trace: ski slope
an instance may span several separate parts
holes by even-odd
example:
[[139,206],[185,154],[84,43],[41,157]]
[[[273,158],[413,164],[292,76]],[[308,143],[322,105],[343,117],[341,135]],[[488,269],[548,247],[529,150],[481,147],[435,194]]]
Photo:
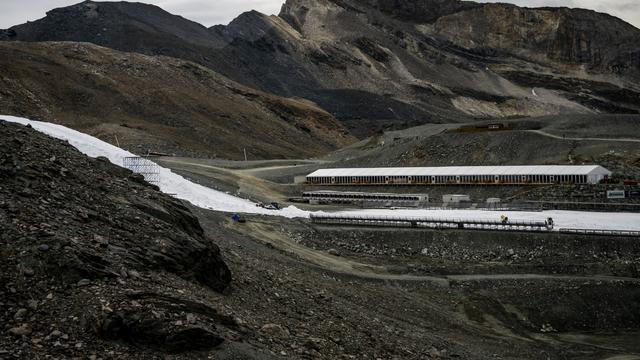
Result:
[[[339,214],[411,217],[429,217],[483,220],[498,220],[503,214],[514,220],[538,220],[543,221],[550,217],[554,219],[557,228],[568,228],[614,230],[629,230],[640,231],[640,214],[634,213],[608,213],[561,211],[529,212],[513,212],[473,210],[439,210],[401,209],[395,210],[385,209],[359,210],[339,212]],[[193,183],[168,169],[160,167],[160,178],[159,187],[164,193],[174,194],[178,198],[189,202],[196,206],[207,209],[224,212],[281,216],[289,218],[304,217],[309,217],[311,212],[302,210],[292,206],[276,211],[268,210],[258,207],[253,202]],[[17,123],[25,125],[29,124],[35,129],[52,137],[67,141],[81,152],[91,157],[104,156],[116,165],[122,166],[124,157],[136,156],[131,153],[83,133],[55,124],[30,120],[11,116],[0,116],[0,120]]]

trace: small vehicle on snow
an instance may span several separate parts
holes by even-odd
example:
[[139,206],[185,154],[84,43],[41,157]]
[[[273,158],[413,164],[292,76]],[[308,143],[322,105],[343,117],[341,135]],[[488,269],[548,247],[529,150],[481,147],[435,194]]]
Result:
[[259,203],[255,205],[258,207],[260,207],[269,210],[281,210],[280,204],[276,202],[272,202],[268,204],[263,203]]

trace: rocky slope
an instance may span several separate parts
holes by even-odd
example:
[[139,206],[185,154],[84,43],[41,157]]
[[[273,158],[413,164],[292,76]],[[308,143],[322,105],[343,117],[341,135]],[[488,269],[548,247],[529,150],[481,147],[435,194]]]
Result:
[[36,358],[48,355],[70,357],[109,349],[117,353],[123,347],[109,342],[115,340],[153,350],[184,352],[215,347],[234,331],[234,322],[210,305],[201,304],[177,292],[163,290],[174,285],[170,277],[214,291],[223,291],[229,286],[231,275],[214,240],[206,236],[199,222],[183,204],[160,192],[142,179],[104,159],[90,159],[63,142],[54,140],[27,127],[0,122],[0,233],[0,249],[3,260],[0,264],[0,317],[2,321],[0,340],[0,357],[8,354],[21,358]]
[[451,122],[481,117],[499,117],[578,113],[636,113],[640,110],[639,55],[640,30],[614,17],[586,10],[561,8],[528,9],[506,4],[482,4],[458,0],[402,1],[370,0],[287,0],[279,16],[268,16],[255,12],[242,14],[227,26],[216,26],[208,29],[150,6],[140,4],[87,2],[52,11],[42,20],[14,27],[5,31],[3,39],[30,41],[57,40],[86,41],[126,51],[167,55],[197,62],[244,84],[281,95],[302,97],[312,100],[341,120],[356,135],[365,136],[380,128],[400,128],[425,123]]
[[617,180],[640,178],[640,153],[638,145],[640,140],[636,134],[640,134],[640,115],[608,115],[604,116],[576,115],[505,120],[501,121],[505,128],[493,132],[487,129],[487,122],[465,124],[427,125],[378,135],[328,155],[325,159],[333,161],[332,167],[392,166],[485,166],[500,165],[599,164],[613,171]]
[[0,42],[0,113],[23,116],[61,123],[139,153],[150,151],[208,157],[242,158],[245,147],[250,158],[267,158],[308,157],[323,154],[352,142],[345,129],[332,116],[308,101],[283,98],[244,87],[208,69],[187,61],[164,57],[153,57],[130,53],[125,53],[84,43],[16,43]]

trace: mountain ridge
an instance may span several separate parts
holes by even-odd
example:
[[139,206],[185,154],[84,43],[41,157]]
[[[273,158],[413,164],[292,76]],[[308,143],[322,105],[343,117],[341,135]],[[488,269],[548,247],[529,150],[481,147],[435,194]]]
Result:
[[[208,29],[152,7],[143,25],[138,20],[144,4],[85,2],[50,14],[42,20],[5,30],[4,40],[40,41],[53,39],[90,42],[120,50],[175,57],[195,62],[245,85],[282,96],[309,99],[336,117],[355,135],[362,138],[381,129],[405,128],[426,123],[464,122],[479,118],[498,118],[568,114],[636,113],[640,111],[640,57],[640,30],[614,17],[589,10],[561,8],[521,8],[516,5],[433,0],[424,2],[376,0],[287,0],[278,16],[268,16],[254,11],[242,14],[227,25],[216,25]],[[89,24],[71,21],[64,11],[98,14]],[[113,22],[127,31],[128,36],[105,36],[101,30]],[[193,28],[194,40],[186,41],[180,39]],[[113,8],[128,16],[110,17]]]

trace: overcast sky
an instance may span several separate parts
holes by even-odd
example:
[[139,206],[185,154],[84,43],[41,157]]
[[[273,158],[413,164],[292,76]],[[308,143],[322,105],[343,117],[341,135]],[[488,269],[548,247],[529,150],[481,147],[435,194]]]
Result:
[[[226,24],[242,12],[250,10],[256,10],[268,14],[277,14],[284,0],[138,0],[140,1],[157,5],[172,13],[179,15],[207,26],[218,24]],[[640,27],[640,0],[505,0],[501,2],[509,2],[524,6],[534,7],[543,6],[562,6],[587,8],[612,14]],[[24,23],[28,20],[32,21],[45,16],[45,12],[53,8],[71,5],[79,2],[82,0],[0,0],[0,28],[7,28],[13,25]]]

